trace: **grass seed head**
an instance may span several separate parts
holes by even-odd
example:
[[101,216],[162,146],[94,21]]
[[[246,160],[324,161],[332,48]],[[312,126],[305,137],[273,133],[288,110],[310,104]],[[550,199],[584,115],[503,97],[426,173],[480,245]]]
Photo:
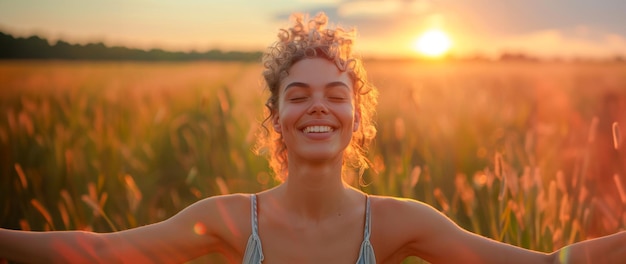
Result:
[[622,139],[621,137],[621,133],[619,128],[619,124],[616,122],[615,122],[612,124],[613,140],[614,149],[618,150],[620,147]]

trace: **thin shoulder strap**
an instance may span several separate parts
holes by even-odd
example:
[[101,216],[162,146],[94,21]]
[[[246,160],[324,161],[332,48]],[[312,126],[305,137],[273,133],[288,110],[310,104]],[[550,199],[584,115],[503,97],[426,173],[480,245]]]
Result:
[[371,231],[371,220],[370,201],[370,196],[368,195],[366,195],[366,209],[364,233],[364,240],[369,240]]
[[257,198],[256,194],[252,194],[251,197],[251,216],[252,234],[253,236],[258,237],[258,217],[257,202]]
[[256,194],[252,194],[250,197],[251,201],[251,217],[252,233],[249,237],[245,252],[243,262],[241,263],[248,264],[260,264],[264,259],[262,247],[260,239],[258,232],[257,199]]
[[359,254],[359,257],[356,263],[359,264],[371,264],[376,263],[376,260],[373,248],[370,241],[371,225],[370,195],[366,195],[366,215],[364,233],[364,238],[362,242]]

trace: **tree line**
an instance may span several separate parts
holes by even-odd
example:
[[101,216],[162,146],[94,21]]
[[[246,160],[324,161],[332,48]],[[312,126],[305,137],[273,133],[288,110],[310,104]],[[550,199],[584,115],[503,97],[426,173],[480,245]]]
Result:
[[32,36],[25,38],[16,38],[11,35],[0,32],[0,59],[50,59],[73,60],[125,60],[148,61],[185,61],[202,60],[225,61],[260,61],[262,54],[261,52],[252,52],[230,51],[226,52],[216,49],[205,52],[175,52],[158,49],[146,50],[116,46],[111,48],[102,43],[91,43],[83,45],[79,44],[73,44],[60,40],[51,45],[47,39],[36,36]]

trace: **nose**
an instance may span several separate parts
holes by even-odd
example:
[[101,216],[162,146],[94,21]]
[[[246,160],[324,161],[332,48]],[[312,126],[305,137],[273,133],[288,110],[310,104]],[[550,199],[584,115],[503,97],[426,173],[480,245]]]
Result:
[[308,114],[326,114],[328,113],[328,109],[324,102],[323,103],[323,99],[314,99],[312,102],[312,103],[308,110]]

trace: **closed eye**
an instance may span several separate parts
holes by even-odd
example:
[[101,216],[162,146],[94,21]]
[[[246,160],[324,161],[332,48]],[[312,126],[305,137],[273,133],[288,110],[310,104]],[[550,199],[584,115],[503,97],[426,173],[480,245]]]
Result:
[[298,102],[303,101],[307,99],[307,97],[296,97],[288,99],[292,102]]

